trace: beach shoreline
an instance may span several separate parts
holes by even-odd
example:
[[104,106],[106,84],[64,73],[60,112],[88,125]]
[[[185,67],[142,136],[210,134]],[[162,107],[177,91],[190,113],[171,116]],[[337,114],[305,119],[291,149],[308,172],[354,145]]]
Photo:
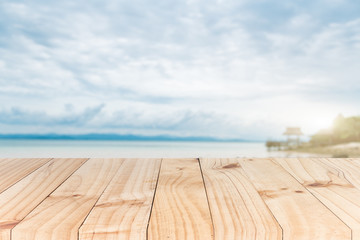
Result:
[[360,157],[360,142],[349,142],[351,143],[346,143],[327,146],[315,147],[305,147],[299,148],[292,150],[287,150],[283,152],[296,153],[301,153],[316,154],[317,156],[322,155],[329,157],[338,157],[342,158],[347,157],[353,158],[356,157]]

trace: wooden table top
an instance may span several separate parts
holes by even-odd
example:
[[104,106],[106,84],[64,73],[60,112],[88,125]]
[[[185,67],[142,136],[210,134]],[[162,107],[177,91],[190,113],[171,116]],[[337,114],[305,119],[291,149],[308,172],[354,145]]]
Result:
[[0,159],[0,240],[44,240],[103,239],[159,240],[166,239],[190,240],[194,239],[209,240],[228,240],[243,239],[247,240],[270,239],[302,240],[360,239],[360,159],[304,158],[252,159],[248,158],[160,159],[98,159],[94,158],[52,159]]

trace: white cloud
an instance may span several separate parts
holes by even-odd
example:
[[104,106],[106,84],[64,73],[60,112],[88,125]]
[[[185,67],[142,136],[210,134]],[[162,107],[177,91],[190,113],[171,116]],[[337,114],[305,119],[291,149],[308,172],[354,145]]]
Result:
[[[34,1],[30,3],[5,1],[0,5],[1,24],[0,51],[0,113],[12,119],[17,125],[0,117],[7,132],[42,130],[98,132],[107,131],[151,134],[208,135],[224,137],[261,138],[271,137],[288,125],[301,125],[309,134],[314,132],[322,123],[342,112],[346,114],[358,114],[360,83],[357,78],[360,73],[358,65],[360,54],[360,19],[351,14],[330,18],[316,7],[322,1],[315,1],[308,6],[295,2],[289,4],[273,1],[273,9],[266,12],[264,6],[248,1],[214,1],[210,3],[202,1],[175,2],[161,1],[150,3],[139,0],[135,2],[108,1],[102,5],[95,1],[57,2],[55,7],[40,1]],[[23,122],[13,120],[19,114],[10,109],[21,109],[29,118],[38,113],[50,121]],[[82,127],[65,121],[60,128],[58,122],[68,116],[63,107],[70,103],[74,116],[83,122]],[[90,122],[81,117],[85,110],[106,103]],[[338,8],[346,12],[357,7],[347,2],[327,6],[329,11]]]

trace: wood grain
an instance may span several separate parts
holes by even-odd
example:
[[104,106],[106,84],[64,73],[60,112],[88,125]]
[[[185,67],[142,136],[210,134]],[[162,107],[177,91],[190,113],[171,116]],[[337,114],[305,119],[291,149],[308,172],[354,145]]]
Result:
[[74,240],[78,238],[78,230],[81,225],[92,208],[121,165],[123,160],[115,159],[90,159],[85,163],[72,175],[50,195],[23,220],[12,230],[12,240]]
[[351,239],[351,230],[305,188],[295,179],[279,165],[273,161],[265,159],[239,159],[239,162],[248,177],[260,194],[279,223],[283,230],[283,239],[296,240],[301,239],[305,240],[312,239],[324,240],[331,239],[337,239],[342,240]]
[[254,187],[245,175],[237,160],[235,159],[200,159],[201,166],[203,171],[206,188],[214,225],[214,233],[215,239],[237,240],[246,239],[258,240],[263,239],[282,239],[282,231],[276,220],[272,215],[268,208]]
[[45,158],[30,159],[32,158],[26,159],[20,159],[22,158],[12,159],[9,158],[5,159],[0,159],[0,174],[1,178],[0,185],[0,193],[2,192],[35,170],[50,160],[50,158],[44,159]]
[[353,239],[360,239],[360,190],[350,183],[355,179],[357,183],[360,179],[360,169],[347,160],[341,159],[277,159],[276,161],[280,164],[301,183],[315,196],[344,222],[352,229]]
[[350,239],[360,239],[360,159],[232,159],[176,159],[63,159],[0,159],[0,240],[22,240],[129,239],[133,240],[192,239],[210,240],[259,239],[279,239],[290,240],[307,239],[325,240]]
[[[331,165],[335,168],[341,169],[342,173],[346,175],[346,179],[355,187],[360,190],[360,179],[359,175],[360,169],[360,159],[336,159],[328,158],[330,159],[326,159],[329,166],[330,165]],[[320,162],[324,159],[319,159]]]
[[88,159],[53,159],[48,162],[0,194],[0,201],[1,205],[0,212],[0,239],[5,240],[10,240],[11,236],[11,229],[27,215],[56,188],[77,169]]
[[110,240],[114,239],[129,240],[146,240],[146,231],[156,186],[161,160],[159,159],[126,159],[113,179],[93,209],[80,229],[79,238],[83,240],[93,239],[102,240]]
[[211,217],[199,165],[197,159],[164,159],[162,162],[154,203],[149,226],[148,239],[152,240],[173,239],[185,239],[189,240],[198,239],[209,240],[213,238],[213,233]]

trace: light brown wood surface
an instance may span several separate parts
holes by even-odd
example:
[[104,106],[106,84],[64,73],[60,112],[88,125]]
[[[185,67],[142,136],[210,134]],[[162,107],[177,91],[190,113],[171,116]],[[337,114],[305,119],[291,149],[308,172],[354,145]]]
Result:
[[52,159],[44,165],[16,183],[10,188],[0,194],[0,201],[1,205],[0,210],[0,227],[0,239],[5,240],[10,240],[11,229],[27,215],[67,178],[88,159]]
[[245,239],[251,240],[266,239],[300,240],[298,239],[335,240],[360,239],[360,159],[335,159],[327,158],[305,159],[245,159],[206,158],[196,159],[0,159],[0,240],[65,240],[84,239],[113,240],[117,239],[146,240],[185,240],[230,240]]
[[127,240],[143,240],[147,239],[147,228],[154,195],[161,162],[161,159],[126,159],[89,215],[80,229],[79,238],[85,240],[85,239],[110,240],[116,239]]
[[342,174],[346,175],[346,180],[350,183],[355,187],[360,190],[360,179],[359,175],[360,171],[360,159],[319,159],[317,160],[321,162],[326,161],[328,165],[330,165],[334,168],[339,170]]
[[90,159],[85,163],[69,178],[55,190],[52,194],[45,198],[43,202],[12,230],[12,238],[22,240],[66,240],[78,239],[78,230],[83,222],[110,181],[121,165],[123,160],[115,159]]
[[283,230],[283,240],[290,240],[327,239],[342,240],[351,239],[351,229],[347,226],[295,179],[283,168],[274,161],[265,159],[241,159],[239,161],[246,174],[254,185],[275,217],[278,221]]
[[212,216],[214,228],[215,239],[238,240],[246,239],[259,240],[272,239],[277,240],[282,239],[282,231],[276,220],[250,181],[245,175],[237,159],[201,159],[201,165],[204,176],[205,184]]
[[50,160],[50,158],[44,159],[45,158],[31,159],[12,159],[8,158],[6,159],[0,159],[0,175],[1,179],[0,184],[0,193],[7,189],[9,187],[41,166]]
[[213,239],[213,231],[211,218],[198,160],[194,159],[164,159],[162,163],[151,216],[150,221],[148,239],[152,240],[179,239],[195,240],[196,239]]
[[[338,160],[332,161],[325,159],[277,159],[277,162],[282,166],[310,191],[317,198],[327,207],[333,212],[345,223],[352,229],[353,239],[360,239],[360,190],[354,187],[346,178],[351,178],[351,172],[346,171],[346,167],[342,167],[348,162],[344,160],[340,162]],[[360,170],[354,173],[360,178]],[[355,169],[353,165],[351,169]]]

